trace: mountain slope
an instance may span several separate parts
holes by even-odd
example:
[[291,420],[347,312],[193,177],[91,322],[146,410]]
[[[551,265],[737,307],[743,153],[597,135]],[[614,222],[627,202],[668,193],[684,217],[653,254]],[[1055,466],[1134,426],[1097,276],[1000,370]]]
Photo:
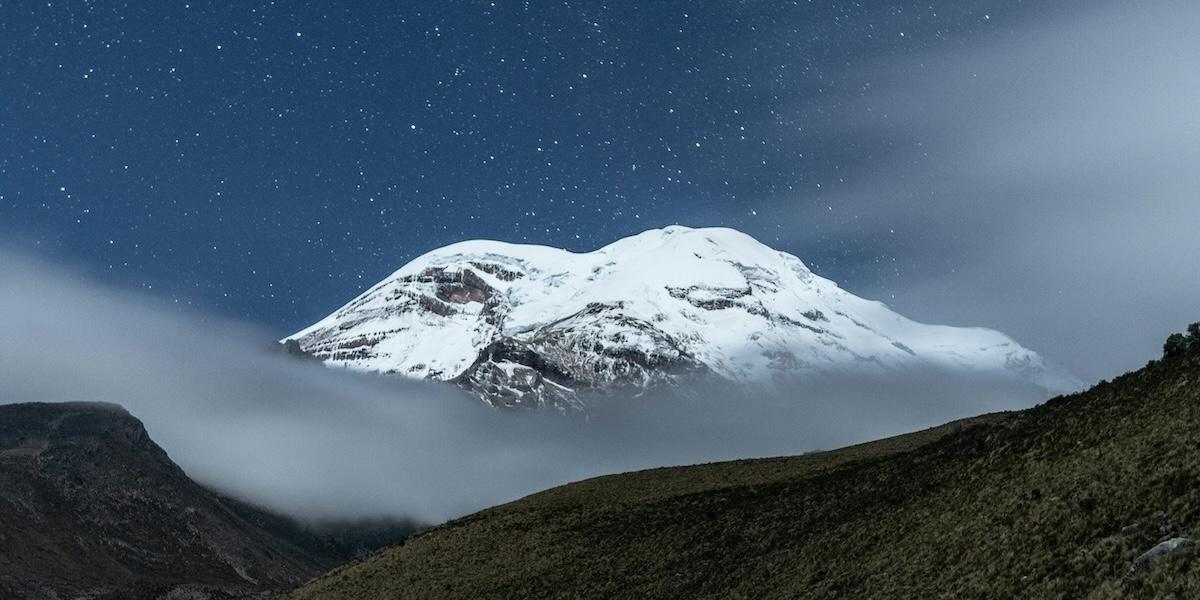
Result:
[[991,415],[915,434],[822,454],[655,470],[601,478],[568,485],[454,521],[322,577],[291,594],[291,598],[784,598],[1031,598],[1196,597],[1200,590],[1200,563],[1187,551],[1195,545],[1186,538],[1200,531],[1200,327],[1189,349],[1080,394],[1061,397],[1027,411]]
[[486,241],[468,241],[448,246],[417,258],[334,313],[285,340],[335,366],[456,382],[495,406],[552,406],[565,410],[584,409],[588,392],[628,389],[638,392],[697,377],[745,385],[784,385],[807,378],[861,372],[876,374],[924,369],[974,373],[1033,383],[1053,393],[1078,388],[1078,381],[1048,366],[1042,358],[996,331],[923,325],[904,318],[881,304],[856,297],[810,271],[798,258],[772,249],[731,229],[668,227],[623,239],[593,252],[577,254],[553,248]]
[[289,520],[215,494],[191,481],[148,436],[141,423],[118,406],[104,404],[66,403],[0,405],[0,598],[111,597],[149,598],[175,590],[191,590],[192,597],[243,595],[289,587],[350,557],[347,549],[304,530]]

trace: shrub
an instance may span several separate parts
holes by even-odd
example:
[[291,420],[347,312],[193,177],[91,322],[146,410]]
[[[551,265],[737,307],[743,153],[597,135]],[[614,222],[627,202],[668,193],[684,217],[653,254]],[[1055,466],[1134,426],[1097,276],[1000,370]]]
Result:
[[1169,336],[1163,346],[1163,353],[1164,357],[1174,357],[1184,355],[1188,350],[1191,344],[1189,338],[1179,333],[1174,333]]
[[1164,345],[1163,350],[1164,357],[1168,357],[1181,356],[1193,351],[1200,352],[1200,322],[1193,323],[1188,326],[1186,335],[1178,333],[1172,334],[1168,337]]

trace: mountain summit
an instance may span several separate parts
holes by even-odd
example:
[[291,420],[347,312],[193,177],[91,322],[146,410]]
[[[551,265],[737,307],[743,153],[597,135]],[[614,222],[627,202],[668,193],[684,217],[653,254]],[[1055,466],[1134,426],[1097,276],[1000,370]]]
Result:
[[879,375],[923,369],[976,373],[1034,384],[1052,393],[1078,388],[1078,381],[1048,366],[1042,357],[995,330],[924,325],[897,314],[880,303],[859,298],[809,270],[802,261],[732,229],[669,227],[637,234],[588,253],[492,241],[464,241],[418,257],[329,316],[285,340],[333,366],[454,382],[498,408],[549,406],[564,410],[585,409],[588,393],[671,387],[690,377],[711,377],[730,383],[774,385],[828,375],[865,373]]

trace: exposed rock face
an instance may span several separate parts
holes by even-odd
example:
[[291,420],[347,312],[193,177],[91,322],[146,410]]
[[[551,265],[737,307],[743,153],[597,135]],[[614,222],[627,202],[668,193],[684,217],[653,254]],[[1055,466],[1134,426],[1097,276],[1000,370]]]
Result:
[[274,349],[281,352],[285,355],[294,358],[302,360],[320,360],[315,356],[305,351],[300,347],[299,343],[294,340],[286,340],[283,344],[277,345]]
[[[631,389],[636,393],[670,385],[676,377],[703,373],[706,367],[651,324],[623,315],[619,305],[590,304],[578,313],[541,328],[536,336],[525,338],[501,336],[483,349],[475,363],[453,380],[495,406],[510,407],[551,406],[569,410],[586,409],[585,393]],[[629,344],[632,339],[645,343]]]
[[554,407],[564,411],[583,410],[595,392],[641,391],[674,386],[694,376],[738,384],[785,384],[828,373],[895,373],[917,368],[975,372],[1030,383],[1054,392],[1077,388],[1080,382],[1047,366],[1041,357],[995,331],[923,325],[910,321],[877,303],[858,298],[808,270],[801,261],[732,230],[673,227],[632,236],[590,253],[576,254],[552,248],[481,241],[457,243],[417,258],[325,319],[285,340],[335,366],[455,382],[489,403],[502,407]]
[[289,520],[215,494],[190,480],[149,437],[141,423],[117,405],[71,403],[0,405],[0,598],[152,597],[188,591],[190,598],[241,596],[291,587],[347,558],[338,549],[306,533]]

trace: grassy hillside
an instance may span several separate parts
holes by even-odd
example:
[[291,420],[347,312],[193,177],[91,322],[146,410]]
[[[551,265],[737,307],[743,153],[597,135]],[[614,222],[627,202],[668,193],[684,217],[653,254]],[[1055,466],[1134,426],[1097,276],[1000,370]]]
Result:
[[327,574],[291,594],[291,598],[1003,598],[1200,597],[1200,563],[1189,554],[1167,556],[1132,574],[1133,559],[1167,538],[1200,533],[1200,337],[1162,360],[1081,394],[1058,398],[1028,411],[982,417],[915,434],[822,454],[648,471],[575,483],[457,520]]

